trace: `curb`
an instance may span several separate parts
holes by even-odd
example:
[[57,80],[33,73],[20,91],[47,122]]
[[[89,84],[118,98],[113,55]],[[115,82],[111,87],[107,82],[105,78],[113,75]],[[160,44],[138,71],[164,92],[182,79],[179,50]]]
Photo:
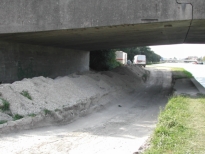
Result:
[[201,94],[205,94],[205,89],[195,78],[191,78],[191,80],[196,87],[199,91]]

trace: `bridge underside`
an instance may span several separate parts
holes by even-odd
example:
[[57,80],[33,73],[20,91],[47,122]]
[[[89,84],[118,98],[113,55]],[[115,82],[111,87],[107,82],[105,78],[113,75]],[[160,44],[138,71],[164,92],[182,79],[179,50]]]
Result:
[[110,0],[39,0],[1,0],[0,11],[0,82],[11,82],[25,78],[29,78],[42,75],[54,78],[58,76],[62,76],[76,72],[81,72],[89,70],[89,51],[93,50],[102,49],[122,48],[127,47],[171,44],[190,43],[205,43],[205,0]]
[[0,41],[39,45],[57,47],[64,48],[82,50],[90,50],[103,49],[118,48],[138,46],[157,45],[173,44],[186,43],[205,43],[205,20],[186,20],[184,21],[162,22],[154,23],[138,24],[114,26],[101,27],[87,28],[76,29],[62,30],[46,31],[38,32],[22,33],[6,34],[0,34]]

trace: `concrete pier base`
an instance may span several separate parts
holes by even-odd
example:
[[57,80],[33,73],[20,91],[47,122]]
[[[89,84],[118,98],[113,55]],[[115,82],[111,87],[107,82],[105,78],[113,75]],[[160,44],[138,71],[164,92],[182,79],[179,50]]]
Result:
[[76,72],[81,72],[89,70],[89,51],[79,51],[60,48],[49,47],[32,45],[21,44],[2,42],[0,42],[0,83],[9,83],[20,80],[24,78],[29,78],[38,76],[42,76],[54,78],[58,76],[62,76],[70,74]]

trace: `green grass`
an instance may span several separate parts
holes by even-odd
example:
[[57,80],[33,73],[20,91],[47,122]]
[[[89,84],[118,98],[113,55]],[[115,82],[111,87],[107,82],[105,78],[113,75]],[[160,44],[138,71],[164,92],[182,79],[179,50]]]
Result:
[[7,122],[6,120],[0,120],[0,124],[3,124]]
[[183,96],[175,96],[170,99],[164,111],[161,112],[158,121],[158,123],[151,140],[151,144],[150,149],[146,150],[144,154],[200,154],[205,153],[205,96],[200,96],[196,98],[187,97]]
[[0,107],[1,110],[4,111],[9,111],[10,109],[10,104],[7,100],[3,99],[0,98],[2,100],[3,106]]
[[32,100],[32,98],[28,91],[24,90],[20,93],[20,94],[29,99]]
[[189,72],[182,68],[171,68],[172,71],[175,76],[176,73],[176,77],[179,78],[185,78],[183,77],[189,78],[193,78],[193,75]]
[[16,114],[13,116],[13,120],[15,121],[16,120],[22,119],[24,117],[22,115]]

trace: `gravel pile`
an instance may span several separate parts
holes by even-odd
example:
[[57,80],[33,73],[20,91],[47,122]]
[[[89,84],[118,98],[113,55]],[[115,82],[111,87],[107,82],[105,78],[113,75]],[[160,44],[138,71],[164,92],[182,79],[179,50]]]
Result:
[[[43,112],[47,113],[51,111],[55,112],[65,109],[66,111],[71,110],[85,110],[92,107],[94,108],[100,105],[108,103],[113,99],[117,98],[119,94],[130,92],[142,86],[145,81],[145,76],[146,78],[149,72],[140,67],[132,65],[133,66],[125,66],[119,67],[111,71],[101,72],[95,72],[91,71],[80,74],[72,74],[68,76],[60,77],[53,79],[40,76],[41,77],[35,77],[31,79],[23,79],[22,81],[18,81],[11,84],[0,84],[0,122],[5,121],[10,121],[14,120],[16,115],[19,116],[25,117],[37,115]],[[5,108],[6,104],[10,108]],[[79,103],[81,106],[76,107]]]

